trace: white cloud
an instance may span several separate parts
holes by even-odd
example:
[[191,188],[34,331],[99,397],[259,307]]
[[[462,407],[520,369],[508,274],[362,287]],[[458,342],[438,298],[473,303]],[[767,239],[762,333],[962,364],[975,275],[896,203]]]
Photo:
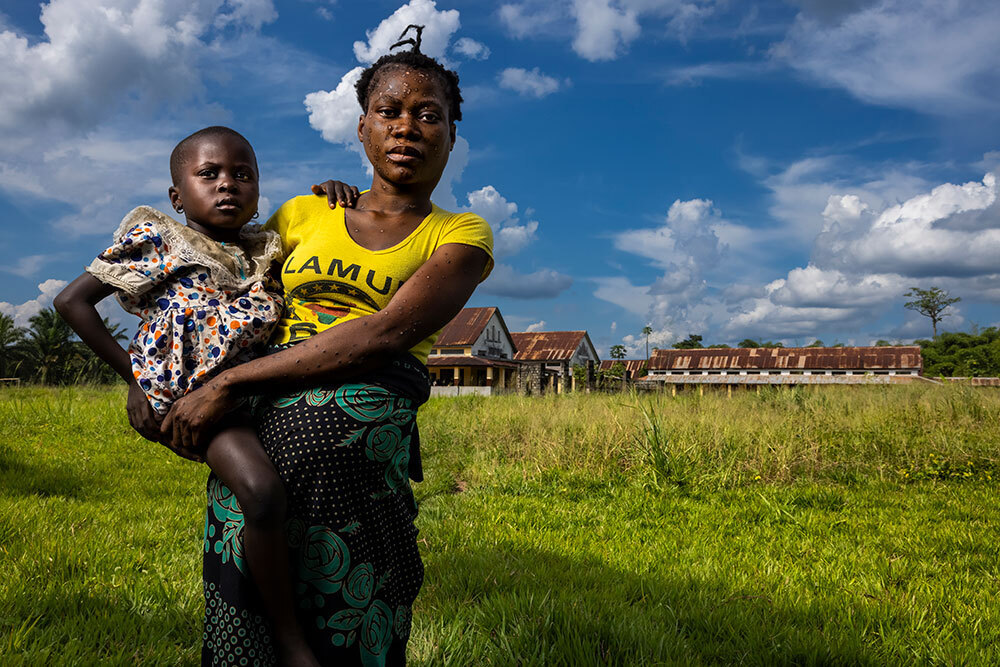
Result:
[[99,4],[83,0],[53,0],[40,8],[44,37],[35,43],[9,29],[0,34],[0,132],[9,135],[6,141],[17,143],[21,127],[89,128],[123,103],[135,98],[148,104],[185,98],[200,90],[201,82],[195,68],[196,60],[206,47],[210,29],[229,25],[254,29],[277,17],[270,0],[144,0],[107,0]]
[[572,285],[572,277],[562,274],[550,269],[542,269],[529,274],[520,273],[508,264],[497,263],[490,277],[479,288],[482,292],[493,295],[523,299],[555,298]]
[[480,189],[469,193],[467,209],[479,215],[489,222],[494,234],[494,254],[498,259],[514,255],[522,250],[535,240],[539,223],[535,221],[521,222],[516,216],[518,208],[515,202],[509,202],[490,184]]
[[0,312],[10,316],[14,319],[15,326],[26,328],[29,324],[29,319],[45,308],[50,307],[55,297],[68,283],[64,280],[48,279],[38,285],[39,296],[20,304],[13,304],[6,302],[0,302]]
[[[940,287],[963,299],[1000,302],[1000,264],[1000,206],[996,173],[987,173],[981,181],[959,185],[945,183],[895,204],[873,208],[854,195],[830,195],[822,214],[823,228],[815,242],[812,262],[767,285],[762,295],[743,300],[739,311],[730,318],[722,330],[738,335],[809,336],[831,329],[859,334],[862,328],[894,306],[901,305],[904,293],[911,287]],[[900,337],[920,328],[919,321],[893,330],[892,335]],[[956,313],[949,326],[958,326],[962,320]]]
[[573,49],[580,56],[590,61],[611,60],[621,54],[640,33],[640,28],[635,10],[613,6],[611,0],[573,0],[572,11],[577,23],[577,33],[573,41]]
[[329,21],[334,21],[334,15],[327,7],[321,6],[316,9],[317,15],[324,20]]
[[523,330],[530,333],[533,332],[544,331],[547,323],[543,320],[530,324]]
[[1000,3],[974,0],[880,0],[847,5],[848,11],[824,12],[811,7],[799,14],[784,41],[771,49],[773,57],[823,84],[842,88],[865,102],[947,114],[986,109],[996,110],[1000,103],[1000,39]]
[[[542,35],[571,39],[573,50],[580,56],[591,61],[611,60],[621,56],[641,33],[640,19],[646,17],[662,21],[662,31],[684,42],[715,10],[716,0],[525,0],[517,3],[508,3],[501,6],[498,12],[501,22],[511,36],[520,39]],[[571,21],[572,27],[565,27]]]
[[309,123],[312,128],[320,131],[323,139],[329,142],[341,144],[354,150],[360,152],[357,136],[358,119],[362,112],[357,100],[355,86],[363,71],[364,67],[356,67],[343,76],[335,89],[330,91],[318,91],[307,94],[304,100],[305,107],[309,113]]
[[512,90],[524,96],[541,98],[558,91],[561,85],[558,80],[540,72],[539,68],[535,67],[531,71],[520,68],[506,68],[499,74],[498,79],[500,87]]
[[390,16],[382,21],[374,30],[366,31],[367,42],[359,41],[354,42],[354,52],[358,61],[366,64],[371,63],[389,52],[391,45],[398,41],[402,32],[410,25],[423,25],[421,52],[440,60],[444,58],[447,47],[452,35],[460,26],[460,13],[456,10],[439,11],[434,0],[413,0],[400,7]]
[[455,41],[452,50],[470,59],[477,60],[486,60],[490,55],[491,51],[486,45],[467,37],[462,37]]

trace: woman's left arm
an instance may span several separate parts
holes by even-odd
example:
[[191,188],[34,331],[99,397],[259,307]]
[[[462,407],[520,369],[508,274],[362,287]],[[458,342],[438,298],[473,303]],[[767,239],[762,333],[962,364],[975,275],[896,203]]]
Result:
[[163,435],[171,434],[174,446],[193,449],[202,444],[211,427],[244,396],[336,381],[380,366],[394,353],[406,351],[443,327],[461,310],[477,286],[490,257],[482,249],[462,244],[447,244],[439,247],[425,263],[400,287],[387,306],[377,313],[339,324],[285,350],[241,364],[223,372],[202,387],[177,401],[162,424]]

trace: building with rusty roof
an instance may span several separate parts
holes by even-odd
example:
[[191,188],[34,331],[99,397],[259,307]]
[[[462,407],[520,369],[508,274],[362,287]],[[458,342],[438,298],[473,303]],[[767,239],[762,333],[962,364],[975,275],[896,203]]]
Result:
[[515,347],[510,333],[498,309],[494,307],[464,308],[442,329],[429,354],[427,364],[434,386],[494,387],[505,388],[513,386],[519,364],[514,361]]
[[630,378],[637,379],[646,373],[648,363],[646,359],[613,360],[604,360],[600,362],[599,370],[606,372],[610,371],[614,365],[620,363]]
[[601,361],[586,331],[548,331],[546,332],[512,332],[511,336],[517,349],[514,359],[522,364],[522,373],[537,373],[539,384],[551,386],[557,391],[569,391],[573,385],[572,368],[577,365],[587,366],[589,361],[596,367]]
[[754,348],[664,349],[656,350],[649,360],[648,379],[673,384],[719,384],[723,385],[798,384],[875,384],[922,381],[922,358],[919,346],[892,346],[887,347],[787,348]]

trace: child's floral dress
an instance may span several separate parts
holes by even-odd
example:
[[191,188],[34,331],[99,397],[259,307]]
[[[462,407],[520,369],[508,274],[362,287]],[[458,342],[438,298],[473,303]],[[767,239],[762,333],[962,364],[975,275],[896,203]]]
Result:
[[151,207],[141,206],[128,213],[115,233],[114,242],[85,269],[99,280],[119,290],[116,296],[124,309],[143,320],[129,347],[133,374],[157,412],[164,415],[174,401],[201,384],[224,367],[250,359],[258,345],[266,342],[283,309],[280,285],[272,278],[271,265],[282,260],[280,237],[274,232],[250,224],[241,230],[239,243],[219,243]]

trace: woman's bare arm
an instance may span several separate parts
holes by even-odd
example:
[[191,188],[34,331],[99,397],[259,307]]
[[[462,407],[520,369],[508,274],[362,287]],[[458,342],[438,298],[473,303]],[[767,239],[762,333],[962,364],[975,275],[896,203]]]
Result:
[[477,286],[489,259],[484,250],[463,244],[448,244],[442,246],[401,286],[388,305],[379,312],[334,326],[286,350],[236,366],[224,372],[199,389],[176,402],[162,424],[163,435],[171,435],[174,447],[194,448],[201,444],[209,426],[215,423],[242,396],[331,382],[380,366],[394,353],[406,351],[448,323],[463,307]]

